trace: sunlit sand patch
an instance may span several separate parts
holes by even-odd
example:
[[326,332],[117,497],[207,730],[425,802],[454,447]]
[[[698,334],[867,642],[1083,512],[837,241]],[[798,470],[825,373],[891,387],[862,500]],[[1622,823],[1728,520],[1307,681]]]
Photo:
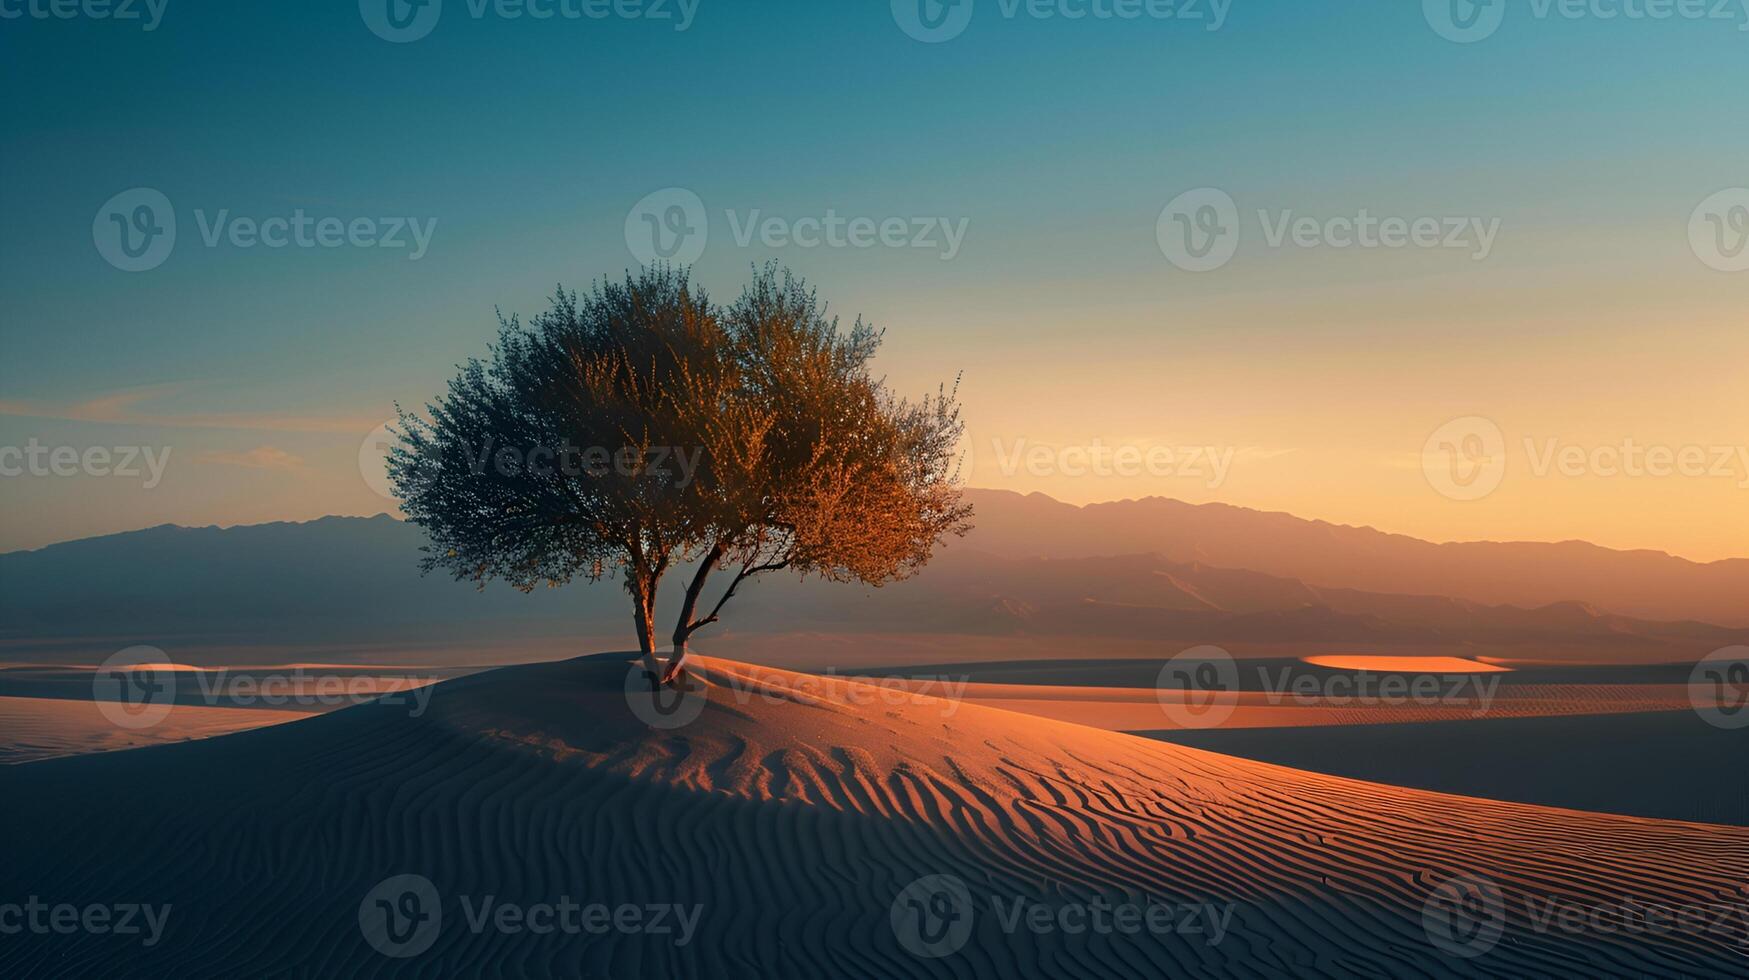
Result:
[[170,688],[175,704],[163,722],[139,728],[119,727],[102,715],[93,699],[92,677],[104,668],[81,665],[13,665],[0,670],[0,765],[211,737],[286,722],[387,696],[406,695],[473,668],[431,668],[425,673],[376,665],[331,665],[307,664],[218,666],[158,662],[109,668],[119,675],[155,675],[175,682]]
[[1339,669],[1433,674],[1490,673],[1511,671],[1510,667],[1453,656],[1408,656],[1331,654],[1302,657],[1303,662],[1316,666]]
[[141,729],[120,728],[102,714],[95,702],[57,699],[0,697],[0,764],[22,762],[199,739],[293,721],[310,715],[305,711],[176,705],[161,724]]

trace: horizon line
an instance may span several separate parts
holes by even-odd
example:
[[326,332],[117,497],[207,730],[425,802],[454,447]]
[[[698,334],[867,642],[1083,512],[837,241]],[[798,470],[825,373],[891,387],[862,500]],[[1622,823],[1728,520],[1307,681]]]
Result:
[[[1082,503],[1066,501],[1041,491],[1021,491],[1005,488],[968,486],[963,489],[968,493],[1005,494],[1020,498],[1038,497],[1059,505],[1079,510],[1105,506],[1163,501],[1195,509],[1226,508],[1267,516],[1285,517],[1299,522],[1373,533],[1439,547],[1470,545],[1527,545],[1553,547],[1568,545],[1581,545],[1601,551],[1625,555],[1641,554],[1665,557],[1703,567],[1749,560],[1749,555],[1738,555],[1703,561],[1658,548],[1615,548],[1582,538],[1547,540],[1485,538],[1441,541],[1401,532],[1388,531],[1370,524],[1357,525],[1304,516],[1287,510],[1271,510],[1217,501],[1195,503],[1171,496],[1156,494]],[[269,520],[245,523],[183,524],[169,521],[132,528],[63,539],[32,547],[0,551],[0,557],[37,552],[64,545],[167,528],[182,530],[231,530],[287,524],[304,525],[331,519],[371,520],[386,517],[399,523],[406,523],[405,519],[387,510],[374,513],[330,513],[310,518]]]

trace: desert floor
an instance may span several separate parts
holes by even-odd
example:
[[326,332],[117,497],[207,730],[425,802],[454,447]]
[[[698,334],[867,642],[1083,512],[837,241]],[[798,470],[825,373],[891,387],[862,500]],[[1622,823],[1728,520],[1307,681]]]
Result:
[[[423,711],[383,701],[223,737],[0,767],[0,794],[33,804],[5,810],[0,859],[18,888],[43,897],[93,895],[170,906],[159,943],[112,935],[16,936],[0,947],[0,975],[230,976],[278,971],[299,975],[1057,975],[1722,975],[1743,973],[1749,828],[1574,811],[1427,792],[1286,768],[1149,739],[849,681],[700,658],[685,699],[645,704],[623,653],[484,671],[438,684]],[[524,909],[560,901],[640,909],[601,932],[536,931],[481,912],[487,902]],[[1676,928],[1636,929],[1625,910],[1649,906],[1694,912]],[[1084,927],[1099,909],[1145,910],[1140,932]]]

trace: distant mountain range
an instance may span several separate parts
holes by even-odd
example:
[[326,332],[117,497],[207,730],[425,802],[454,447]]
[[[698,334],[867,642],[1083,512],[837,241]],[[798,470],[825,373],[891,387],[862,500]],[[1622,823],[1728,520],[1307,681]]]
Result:
[[1437,544],[1379,531],[1218,504],[1194,505],[1159,497],[1075,507],[1040,494],[975,491],[977,529],[970,539],[978,548],[1002,555],[1065,558],[1151,552],[1177,562],[1200,562],[1219,567],[1248,569],[1301,580],[1311,585],[1386,593],[1446,596],[1481,603],[1534,607],[1563,602],[1582,602],[1609,613],[1655,620],[1693,620],[1749,628],[1749,558],[1697,563],[1655,551],[1617,551],[1578,541],[1557,543],[1491,542]]
[[946,551],[920,578],[869,594],[809,583],[806,603],[785,592],[787,611],[758,595],[761,619],[787,618],[812,629],[913,630],[920,631],[1050,635],[1191,643],[1240,643],[1287,646],[1306,643],[1414,648],[1478,646],[1494,653],[1512,647],[1556,648],[1569,654],[1589,649],[1603,655],[1625,651],[1705,654],[1726,645],[1749,642],[1749,630],[1690,621],[1660,622],[1610,614],[1580,601],[1563,601],[1533,608],[1487,604],[1441,596],[1419,596],[1313,586],[1297,579],[1200,563],[1179,563],[1154,554],[1065,559],[1004,557],[967,549]]
[[[1076,508],[1039,495],[971,490],[978,530],[948,546],[919,578],[877,589],[770,577],[736,597],[723,626],[739,631],[886,632],[1061,636],[1184,643],[1323,644],[1507,648],[1531,647],[1682,656],[1749,641],[1749,560],[1698,564],[1651,552],[1618,552],[1583,544],[1434,544],[1379,532],[1218,505],[1195,506],[1161,498]],[[496,583],[479,592],[465,584],[417,574],[421,531],[387,515],[219,529],[164,526],[0,555],[0,636],[15,645],[75,638],[143,642],[194,637],[209,642],[278,644],[500,638],[528,635],[630,635],[629,605],[617,581],[523,594]]]

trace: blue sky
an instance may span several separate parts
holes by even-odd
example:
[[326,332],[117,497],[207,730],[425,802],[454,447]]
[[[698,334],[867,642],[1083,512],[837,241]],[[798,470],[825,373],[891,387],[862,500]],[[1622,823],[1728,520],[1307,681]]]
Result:
[[[973,426],[1064,440],[1158,428],[1167,417],[1239,447],[1391,453],[1399,437],[1371,425],[1403,392],[1347,390],[1355,405],[1304,430],[1267,422],[1306,416],[1269,398],[1295,365],[1368,362],[1386,377],[1465,378],[1475,351],[1531,353],[1549,379],[1605,349],[1619,365],[1650,330],[1691,329],[1698,360],[1659,367],[1689,373],[1744,351],[1725,332],[1749,282],[1696,264],[1685,236],[1691,210],[1709,193],[1748,182],[1749,34],[1735,21],[1539,16],[1532,2],[1512,3],[1494,35],[1466,45],[1439,36],[1418,2],[1232,2],[1218,31],[1207,0],[1170,19],[1038,18],[979,0],[962,35],[931,45],[906,35],[888,3],[698,3],[694,20],[519,18],[449,0],[428,36],[396,45],[371,33],[357,3],[168,1],[160,23],[23,17],[0,20],[8,108],[0,122],[0,275],[5,276],[0,441],[167,439],[208,461],[159,499],[55,482],[7,483],[8,510],[43,529],[0,536],[0,549],[162,520],[221,521],[372,509],[347,461],[362,436],[354,423],[435,394],[454,363],[484,349],[495,310],[533,312],[556,283],[578,284],[636,263],[624,231],[628,210],[649,192],[680,186],[699,195],[712,228],[696,274],[728,295],[751,264],[776,257],[810,277],[838,309],[888,326],[891,377],[912,391],[963,371]],[[1487,216],[1503,226],[1491,260],[1246,247],[1220,274],[1186,275],[1163,259],[1154,222],[1177,193],[1219,186],[1249,211]],[[737,246],[724,211],[765,216],[937,217],[965,221],[965,243],[949,262],[928,249]],[[429,250],[414,262],[406,249],[206,247],[198,227],[219,213],[258,221],[300,210],[313,217],[433,220]],[[111,267],[93,244],[93,218],[112,195],[139,186],[161,191],[177,213],[178,242],[162,266],[134,274]],[[1473,533],[1399,502],[1370,500],[1356,485],[1352,515],[1319,496],[1275,505],[1344,519],[1364,515],[1433,537]],[[331,476],[288,490],[285,475],[222,460],[266,446]],[[1149,399],[1181,371],[1211,380],[1191,404]],[[1511,414],[1535,385],[1522,378],[1480,408]],[[1080,495],[1193,494],[1168,487],[1091,488]],[[262,421],[260,428],[175,425],[176,417]],[[120,395],[125,412],[63,411]],[[1234,497],[1270,504],[1265,474]],[[1423,433],[1443,420],[1444,400],[1409,427]],[[1707,425],[1662,439],[1721,439]],[[1705,415],[1707,402],[1676,411],[1673,425]]]

